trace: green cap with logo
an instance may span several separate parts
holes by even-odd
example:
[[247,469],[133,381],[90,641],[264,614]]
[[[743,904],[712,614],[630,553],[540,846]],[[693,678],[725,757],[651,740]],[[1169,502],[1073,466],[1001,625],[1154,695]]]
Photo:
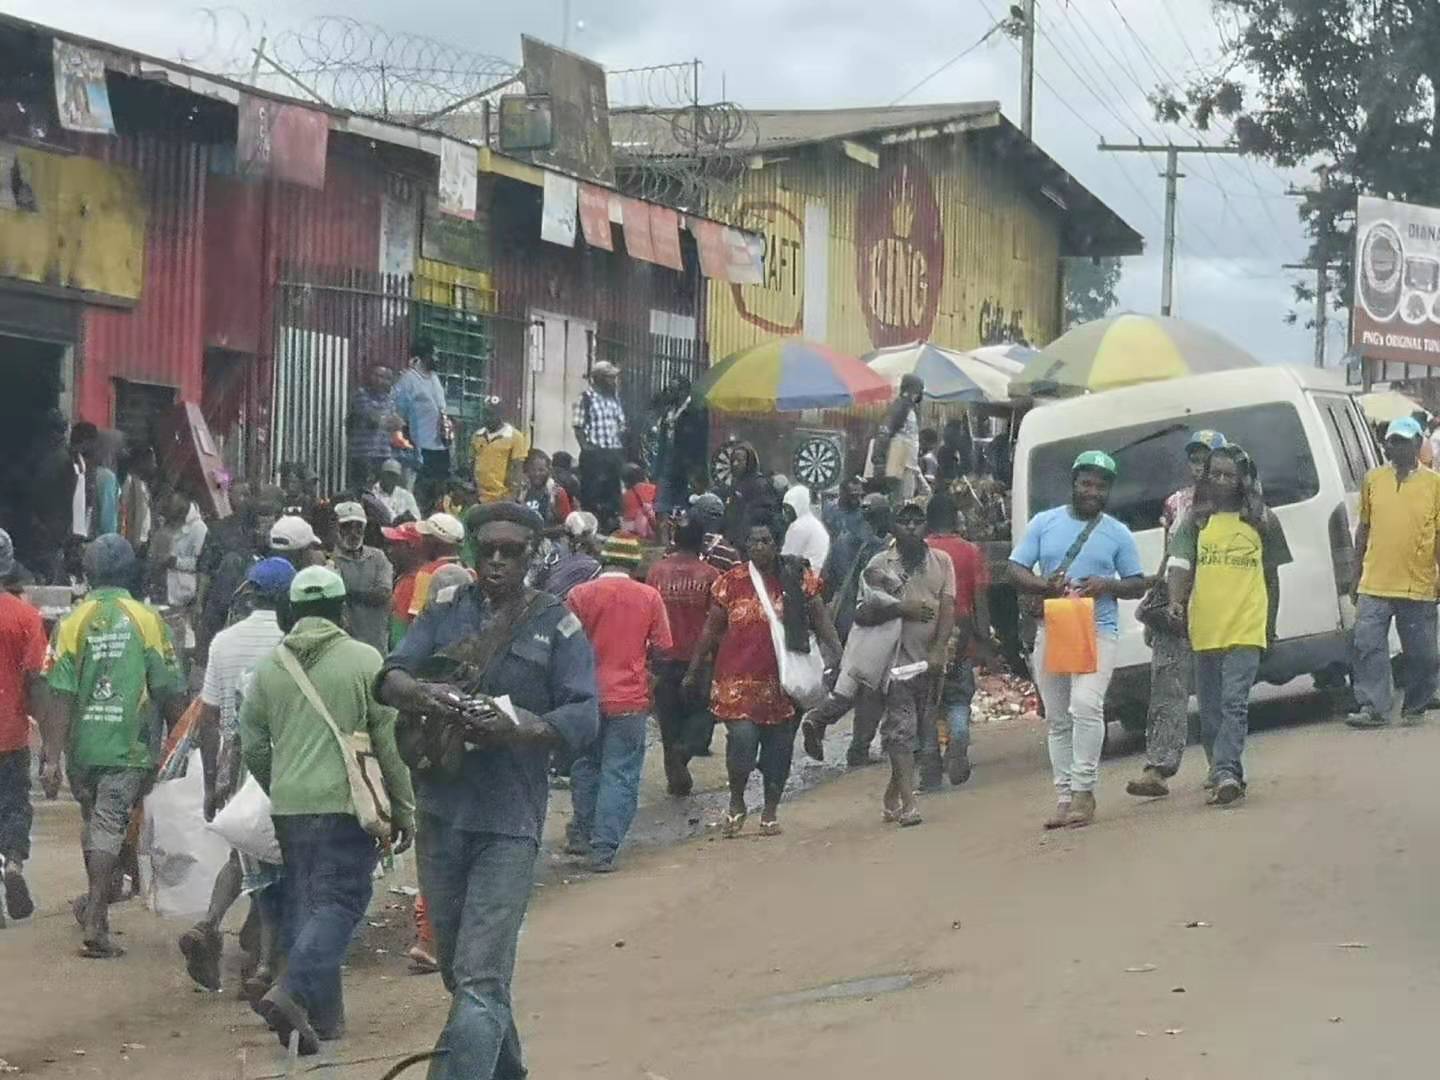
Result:
[[1085,468],[1089,468],[1104,472],[1113,477],[1117,472],[1117,467],[1113,458],[1105,452],[1097,450],[1088,450],[1078,455],[1072,466],[1072,472]]
[[326,567],[315,566],[306,568],[295,575],[290,587],[290,599],[292,603],[303,603],[346,598],[346,589],[343,580],[337,573]]

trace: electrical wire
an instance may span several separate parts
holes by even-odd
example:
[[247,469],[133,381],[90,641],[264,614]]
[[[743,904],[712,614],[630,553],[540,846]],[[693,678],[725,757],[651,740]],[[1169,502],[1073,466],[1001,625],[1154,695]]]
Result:
[[1003,27],[1003,22],[997,20],[981,37],[969,46],[946,61],[910,88],[888,103],[890,107],[897,105],[954,65],[978,49]]

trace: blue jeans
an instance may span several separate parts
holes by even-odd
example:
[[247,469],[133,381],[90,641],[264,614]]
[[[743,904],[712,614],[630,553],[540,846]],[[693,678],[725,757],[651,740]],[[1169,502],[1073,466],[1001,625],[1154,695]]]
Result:
[[323,1034],[333,1030],[344,1017],[340,970],[357,926],[363,918],[372,895],[372,877],[378,857],[377,845],[350,814],[275,815],[274,823],[285,866],[281,944],[288,959],[281,986],[305,1006],[316,1029]]
[[511,991],[518,937],[532,890],[538,846],[535,840],[455,829],[438,817],[422,813],[418,822],[416,848],[420,887],[426,898],[444,984],[453,997],[450,1012],[435,1049],[442,1053],[431,1063],[427,1080],[521,1080],[526,1076],[518,1033],[514,1024]]
[[1195,679],[1200,718],[1201,741],[1210,763],[1210,779],[1218,783],[1226,778],[1244,782],[1244,772],[1241,760],[1248,731],[1248,699],[1258,671],[1261,649],[1249,645],[1233,648],[1195,652]]
[[1384,598],[1360,594],[1357,603],[1357,616],[1353,634],[1353,680],[1355,694],[1361,709],[1382,718],[1389,719],[1393,703],[1393,690],[1388,633],[1392,617],[1402,646],[1404,686],[1402,712],[1422,713],[1436,691],[1437,667],[1437,607],[1434,601]]
[[976,691],[976,682],[972,661],[967,658],[958,658],[948,671],[941,692],[941,702],[946,714],[951,744],[963,750],[968,749],[973,698]]
[[571,773],[573,817],[572,837],[589,840],[593,858],[605,860],[613,859],[629,830],[637,809],[640,780],[644,757],[648,716],[642,712],[602,717],[599,737],[573,761]]

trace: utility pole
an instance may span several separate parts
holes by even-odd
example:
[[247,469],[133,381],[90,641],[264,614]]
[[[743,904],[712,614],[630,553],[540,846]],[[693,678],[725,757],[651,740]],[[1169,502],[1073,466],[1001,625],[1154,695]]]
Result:
[[1208,154],[1237,155],[1243,153],[1239,148],[1198,144],[1191,146],[1173,144],[1157,145],[1141,143],[1126,145],[1109,144],[1101,141],[1098,150],[1112,152],[1164,153],[1166,157],[1166,170],[1162,175],[1166,182],[1166,202],[1164,220],[1164,249],[1162,283],[1161,315],[1170,316],[1173,310],[1173,281],[1176,239],[1175,219],[1178,196],[1178,180],[1185,175],[1178,171],[1180,154]]
[[1314,361],[1317,368],[1325,367],[1326,347],[1326,335],[1328,324],[1328,299],[1330,260],[1330,242],[1331,222],[1325,195],[1328,185],[1328,168],[1322,165],[1317,171],[1319,178],[1318,189],[1288,189],[1287,194],[1293,196],[1319,196],[1319,215],[1316,228],[1316,243],[1314,264],[1285,264],[1281,269],[1313,269],[1316,273],[1314,331]]
[[1033,138],[1034,67],[1035,47],[1035,0],[1023,0],[1022,67],[1021,110],[1021,129],[1024,136],[1028,139]]

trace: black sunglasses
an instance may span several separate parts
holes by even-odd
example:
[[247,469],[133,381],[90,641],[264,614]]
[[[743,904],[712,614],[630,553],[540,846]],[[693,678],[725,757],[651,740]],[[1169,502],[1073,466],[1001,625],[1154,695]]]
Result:
[[529,550],[529,544],[517,541],[507,541],[503,542],[477,542],[475,549],[477,558],[482,561],[492,559],[497,553],[504,559],[515,560],[525,557]]

